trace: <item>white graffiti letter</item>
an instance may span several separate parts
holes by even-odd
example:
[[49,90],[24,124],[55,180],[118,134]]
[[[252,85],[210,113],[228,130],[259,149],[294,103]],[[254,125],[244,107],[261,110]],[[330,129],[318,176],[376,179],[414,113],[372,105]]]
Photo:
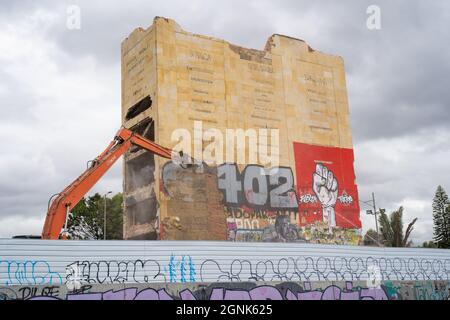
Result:
[[242,189],[242,183],[238,179],[238,174],[236,165],[232,164],[225,164],[218,167],[218,188],[225,192],[225,202],[234,204],[238,204],[238,196]]

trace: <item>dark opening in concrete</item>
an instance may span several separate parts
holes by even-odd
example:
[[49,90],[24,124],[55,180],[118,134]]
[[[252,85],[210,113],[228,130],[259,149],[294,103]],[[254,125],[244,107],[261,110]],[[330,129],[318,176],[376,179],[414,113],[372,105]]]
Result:
[[134,118],[152,106],[152,100],[150,96],[148,96],[141,100],[130,108],[129,108],[125,118],[126,121],[130,120]]
[[154,172],[155,170],[155,164],[154,155],[148,152],[146,152],[141,155],[133,159],[126,162],[126,187],[125,185],[126,192],[131,192],[135,190],[149,185],[155,182]]
[[141,201],[137,201],[134,196],[127,197],[125,200],[127,219],[130,225],[140,225],[153,223],[157,217],[157,205],[156,194],[152,189],[152,192],[147,199]]
[[[151,141],[155,141],[155,133],[154,122],[152,118],[146,118],[138,124],[131,128],[130,130],[137,134],[138,134]],[[132,146],[130,149],[130,153],[134,153],[140,150],[140,148],[136,146]]]
[[[156,223],[159,205],[157,199],[154,188],[155,178],[155,155],[136,146],[132,146],[127,154],[125,161],[125,212],[127,224],[125,228],[133,229],[127,237],[127,239],[142,240],[157,240],[157,234],[154,225]],[[155,141],[155,128],[153,119],[148,117],[141,121],[129,130],[151,141]],[[149,105],[147,102],[147,107],[137,108],[136,112],[145,110]]]

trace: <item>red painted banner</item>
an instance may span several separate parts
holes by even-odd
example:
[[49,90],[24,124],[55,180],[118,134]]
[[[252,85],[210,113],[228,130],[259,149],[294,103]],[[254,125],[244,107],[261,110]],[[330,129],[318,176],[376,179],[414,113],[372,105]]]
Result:
[[322,221],[326,223],[331,227],[361,229],[360,212],[357,187],[355,183],[355,176],[353,164],[354,158],[353,150],[344,148],[318,146],[300,143],[294,143],[294,152],[295,156],[300,225],[308,225],[318,221]]

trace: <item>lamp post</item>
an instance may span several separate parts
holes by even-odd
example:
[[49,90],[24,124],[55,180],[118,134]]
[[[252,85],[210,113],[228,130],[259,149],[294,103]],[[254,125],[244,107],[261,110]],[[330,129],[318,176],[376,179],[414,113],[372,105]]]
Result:
[[107,195],[112,194],[112,191],[110,191],[104,195],[104,240],[106,240],[106,201]]
[[372,200],[368,201],[361,201],[360,199],[360,202],[374,209],[372,210],[366,210],[366,214],[370,215],[374,215],[376,228],[377,237],[376,242],[377,240],[377,245],[380,246],[379,235],[378,221],[377,214],[381,214],[385,212],[385,209],[379,209],[379,212],[377,212],[377,211],[374,192],[373,194],[372,192]]

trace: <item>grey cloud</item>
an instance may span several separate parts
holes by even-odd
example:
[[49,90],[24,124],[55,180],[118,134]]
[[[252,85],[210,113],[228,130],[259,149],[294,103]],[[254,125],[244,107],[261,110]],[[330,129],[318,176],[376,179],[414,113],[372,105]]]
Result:
[[1,90],[0,95],[1,99],[0,116],[1,122],[7,121],[25,124],[35,120],[32,111],[36,101],[28,89],[23,84],[19,82],[12,76],[0,69],[0,77],[1,81],[0,86]]
[[[53,29],[49,31],[49,37],[53,39],[68,53],[74,56],[87,55],[93,55],[104,63],[116,63],[120,61],[120,43],[131,31],[138,27],[148,28],[155,16],[166,16],[174,19],[187,31],[225,38],[250,46],[256,45],[262,48],[266,39],[271,35],[270,23],[262,23],[267,16],[262,15],[258,16],[255,10],[256,4],[236,1],[216,2],[208,2],[194,1],[186,2],[182,1],[146,2],[130,0],[124,7],[120,2],[113,5],[110,1],[107,5],[102,1],[71,1],[70,4],[78,5],[81,11],[81,30],[68,30],[65,25],[67,16],[66,12],[67,4],[61,3],[57,6],[49,7],[52,11],[58,14],[57,22]],[[248,16],[248,12],[252,12],[252,17]],[[234,10],[239,6],[241,10]]]

